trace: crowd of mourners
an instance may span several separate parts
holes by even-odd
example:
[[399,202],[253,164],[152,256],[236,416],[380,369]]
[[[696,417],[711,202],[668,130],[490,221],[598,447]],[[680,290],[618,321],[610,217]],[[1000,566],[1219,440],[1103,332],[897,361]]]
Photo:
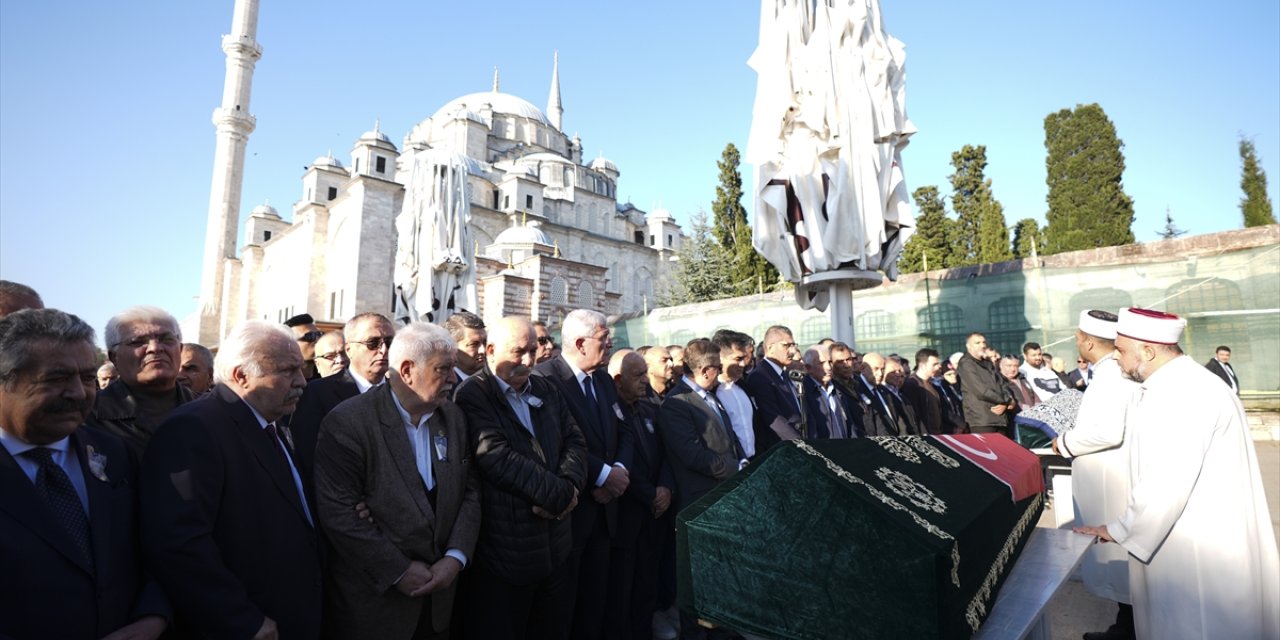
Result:
[[0,280],[0,471],[4,474],[0,524],[0,638],[384,638],[573,639],[736,638],[734,631],[704,625],[676,608],[675,514],[782,440],[962,433],[1008,433],[1013,415],[1065,389],[1089,386],[1090,362],[1066,374],[1034,342],[1023,346],[1024,359],[994,353],[979,333],[968,336],[964,351],[946,358],[926,347],[911,357],[860,352],[836,340],[798,346],[791,329],[774,325],[758,338],[728,329],[679,345],[615,349],[605,315],[585,308],[565,315],[557,340],[544,324],[512,316],[487,325],[474,313],[456,312],[440,326],[416,321],[399,327],[379,312],[357,313],[339,330],[324,332],[305,314],[281,324],[250,320],[230,329],[215,350],[184,341],[176,318],[158,307],[130,307],[108,320],[103,337],[108,363],[100,365],[95,331],[76,315],[44,308],[35,290]]

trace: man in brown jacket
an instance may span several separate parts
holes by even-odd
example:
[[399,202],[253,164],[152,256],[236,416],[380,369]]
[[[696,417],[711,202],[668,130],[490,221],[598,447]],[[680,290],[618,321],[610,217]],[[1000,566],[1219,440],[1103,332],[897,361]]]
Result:
[[[447,638],[457,577],[473,556],[480,523],[479,484],[471,464],[464,415],[449,399],[453,388],[456,345],[444,329],[425,323],[413,323],[398,330],[389,354],[390,368],[387,384],[341,403],[323,419],[316,447],[315,486],[318,517],[333,548],[328,576],[325,635],[332,638],[382,638],[404,640]],[[364,501],[372,518],[361,518],[353,506]]]

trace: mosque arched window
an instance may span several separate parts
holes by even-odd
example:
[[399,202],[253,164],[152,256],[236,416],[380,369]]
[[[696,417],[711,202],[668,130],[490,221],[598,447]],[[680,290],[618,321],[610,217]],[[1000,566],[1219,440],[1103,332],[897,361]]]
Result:
[[551,280],[549,298],[552,305],[568,306],[567,284],[566,280],[560,276],[556,276]]
[[595,303],[594,287],[586,280],[580,282],[577,292],[577,304],[580,308],[591,309],[595,308]]

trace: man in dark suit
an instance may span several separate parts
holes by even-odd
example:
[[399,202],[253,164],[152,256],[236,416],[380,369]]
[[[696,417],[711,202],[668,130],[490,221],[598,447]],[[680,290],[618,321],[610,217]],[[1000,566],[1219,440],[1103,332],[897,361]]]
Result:
[[137,527],[136,466],[124,442],[108,433],[83,425],[97,394],[94,330],[79,318],[54,309],[16,311],[0,321],[0,436],[0,564],[0,638],[99,638],[112,634],[136,638],[157,638],[165,630],[170,609],[157,584],[144,579]]
[[908,374],[901,358],[897,357],[891,357],[886,360],[884,369],[883,384],[875,390],[884,397],[899,422],[899,427],[904,435],[919,435],[923,432],[919,425],[919,419],[913,406],[901,396],[901,389],[907,378]]
[[966,337],[966,351],[957,364],[956,369],[961,388],[965,421],[971,433],[999,433],[1010,435],[1009,425],[1012,411],[1017,407],[1008,388],[994,363],[988,357],[986,339],[983,334],[975,332]]
[[595,639],[601,637],[609,587],[609,558],[612,537],[617,527],[617,500],[628,487],[633,445],[630,431],[618,428],[622,416],[613,382],[606,370],[612,343],[605,316],[598,312],[578,308],[566,316],[561,328],[563,350],[561,355],[536,366],[535,373],[551,382],[560,392],[587,443],[587,486],[591,491],[573,513],[574,560],[578,568],[573,633],[574,639]]
[[1078,367],[1067,374],[1068,387],[1083,391],[1087,390],[1091,377],[1090,364],[1082,357],[1078,357],[1076,363]]
[[[340,404],[323,419],[316,450],[315,483],[317,513],[333,552],[328,566],[325,635],[334,638],[370,637],[405,640],[448,637],[457,575],[473,555],[480,522],[479,488],[466,443],[466,423],[463,414],[449,399],[453,387],[456,345],[444,328],[415,322],[400,329],[391,350],[388,383]],[[373,519],[362,518],[350,506],[363,501]]]
[[278,421],[294,407],[305,385],[302,354],[287,327],[258,320],[245,322],[224,339],[215,358],[216,385],[210,394],[174,410],[153,436],[143,461],[141,479],[143,548],[149,568],[172,601],[178,630],[207,637],[317,638],[321,632],[322,588],[320,546],[301,478],[291,456],[287,433],[278,428]]
[[860,391],[857,397],[863,412],[863,422],[865,434],[869,436],[888,436],[909,435],[908,425],[902,411],[894,401],[894,396],[884,388],[885,374],[888,361],[879,353],[872,352],[864,355],[863,360],[864,365],[859,384]]
[[815,439],[835,438],[842,439],[859,437],[862,427],[860,417],[851,412],[849,399],[844,392],[834,385],[832,375],[831,349],[829,345],[818,344],[806,350],[803,356],[807,372],[803,382],[804,403],[808,438]]
[[388,356],[394,333],[391,321],[385,316],[375,313],[362,313],[349,320],[344,329],[345,349],[350,361],[348,368],[340,373],[309,382],[296,410],[288,419],[288,426],[295,445],[298,465],[309,486],[313,470],[314,451],[320,425],[324,417],[338,404],[383,383],[389,366]]
[[1235,373],[1233,368],[1229,363],[1231,356],[1231,350],[1227,345],[1217,346],[1214,358],[1207,362],[1205,366],[1213,373],[1222,379],[1235,392],[1237,396],[1240,394],[1240,385],[1239,380]]
[[922,436],[954,432],[955,425],[949,422],[949,416],[939,389],[932,384],[932,380],[942,371],[938,351],[928,348],[918,350],[915,356],[916,364],[914,374],[907,377],[900,390],[902,397],[913,410]]
[[[686,375],[679,379],[659,408],[658,429],[676,484],[676,511],[683,509],[748,464],[745,455],[733,431],[730,419],[714,394],[720,369],[720,350],[708,340],[700,339],[689,342],[684,351]],[[695,619],[681,610],[681,637],[685,639],[734,637],[728,630],[718,629],[710,632],[698,625]]]
[[486,352],[487,367],[463,383],[456,393],[457,403],[467,418],[471,454],[481,482],[481,524],[473,566],[464,574],[461,585],[467,637],[477,639],[568,638],[574,603],[571,522],[564,520],[579,502],[579,493],[586,480],[586,443],[555,386],[544,378],[531,375],[538,343],[529,320],[510,316],[490,327]]
[[793,353],[798,353],[791,331],[786,326],[774,325],[767,330],[763,340],[764,358],[744,380],[744,388],[756,403],[753,419],[757,454],[763,453],[779,441],[798,438],[803,417],[795,388],[787,376],[787,367],[791,364]]
[[644,357],[627,348],[613,353],[608,369],[615,382],[623,415],[622,428],[630,430],[636,444],[628,489],[618,501],[618,525],[611,552],[611,585],[607,612],[605,637],[634,640],[650,640],[653,636],[652,621],[658,598],[659,566],[665,531],[672,526],[667,514],[670,509],[675,483],[656,431],[657,405],[646,399],[648,367]]

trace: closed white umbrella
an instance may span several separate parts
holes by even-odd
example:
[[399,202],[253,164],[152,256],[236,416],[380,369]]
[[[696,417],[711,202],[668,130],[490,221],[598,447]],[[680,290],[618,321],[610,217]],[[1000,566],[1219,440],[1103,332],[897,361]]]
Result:
[[797,288],[797,301],[804,307],[825,309],[837,281],[850,285],[841,292],[878,284],[880,270],[893,280],[897,277],[896,261],[914,223],[901,165],[901,152],[916,129],[907,118],[905,108],[905,46],[884,31],[877,0],[762,0],[759,45],[748,63],[759,75],[746,160],[755,167],[756,204],[753,237],[755,247]]
[[474,310],[476,298],[474,248],[470,232],[470,192],[468,178],[469,159],[456,154],[427,150],[415,154],[412,160],[402,210],[395,222],[398,235],[394,276],[396,291],[396,319],[401,322],[420,320],[440,324],[457,311]]

